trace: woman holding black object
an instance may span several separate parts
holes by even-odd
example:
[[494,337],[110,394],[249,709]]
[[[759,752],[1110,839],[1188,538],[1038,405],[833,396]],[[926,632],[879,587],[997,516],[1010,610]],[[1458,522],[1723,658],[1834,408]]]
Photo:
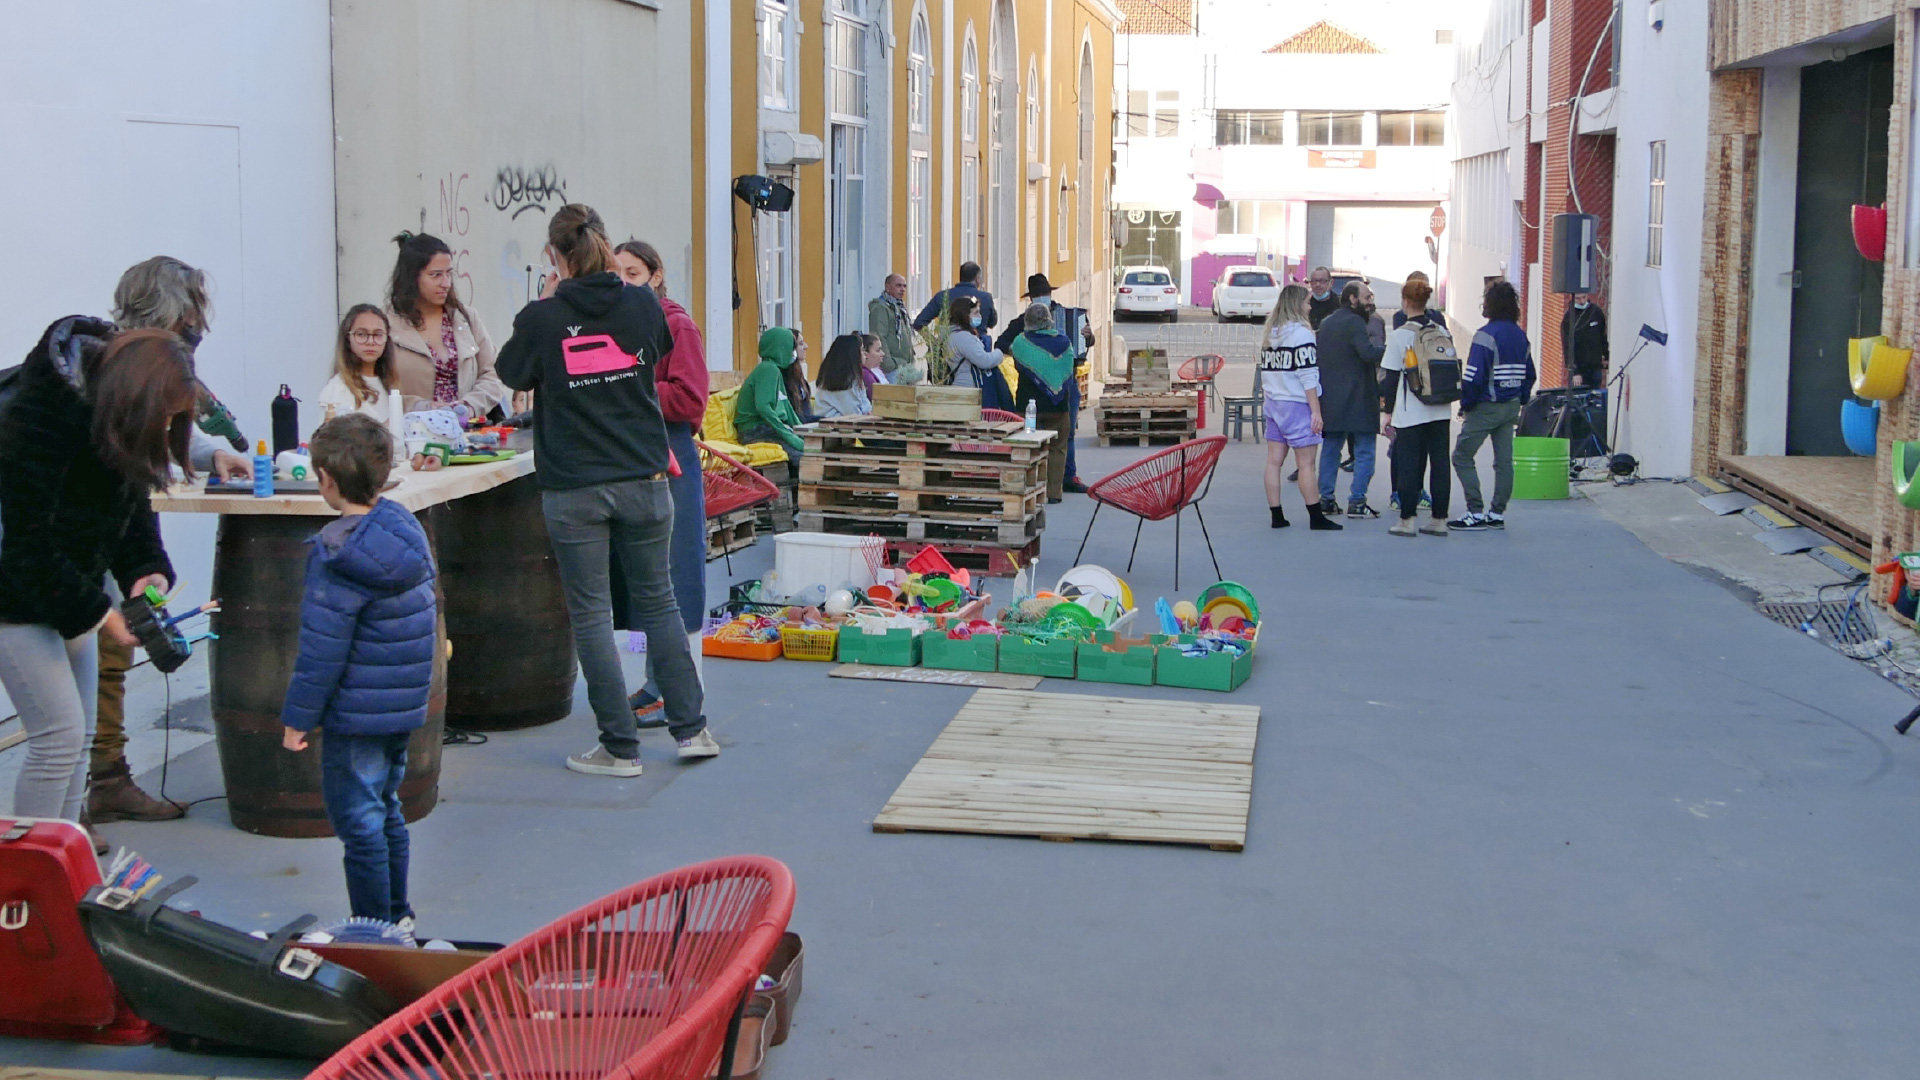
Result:
[[167,485],[176,466],[190,478],[189,437],[197,396],[189,350],[178,336],[163,330],[131,330],[114,337],[111,323],[73,316],[50,326],[20,370],[16,395],[0,416],[0,677],[27,733],[27,754],[12,798],[15,816],[78,820],[86,790],[86,753],[97,713],[97,630],[128,648],[137,643],[105,587],[109,576],[128,597],[154,586],[168,591],[174,577],[148,496]]
[[668,483],[670,460],[667,433],[655,387],[655,370],[675,346],[661,304],[649,289],[628,287],[614,270],[614,255],[599,214],[582,204],[566,204],[549,220],[548,254],[558,273],[548,295],[521,310],[497,363],[500,376],[514,390],[537,390],[536,465],[548,530],[568,604],[576,648],[601,736],[595,749],[567,758],[567,768],[587,774],[628,777],[642,774],[634,716],[613,635],[609,561],[620,559],[635,622],[648,638],[650,659],[681,759],[712,757],[720,753],[702,715],[703,695],[668,569],[674,510]]

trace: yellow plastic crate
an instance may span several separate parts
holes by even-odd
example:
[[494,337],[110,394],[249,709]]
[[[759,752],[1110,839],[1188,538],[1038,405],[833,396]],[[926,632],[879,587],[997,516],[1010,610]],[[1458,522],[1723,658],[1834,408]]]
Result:
[[786,659],[819,662],[832,662],[836,657],[838,638],[838,628],[781,627],[781,643]]

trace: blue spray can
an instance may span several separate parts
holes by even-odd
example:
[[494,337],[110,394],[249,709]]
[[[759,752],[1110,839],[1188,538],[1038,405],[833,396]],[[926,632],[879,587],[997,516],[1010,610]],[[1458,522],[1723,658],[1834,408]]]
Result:
[[253,460],[253,496],[259,498],[271,497],[274,493],[274,475],[275,463],[265,440],[258,440],[256,455]]

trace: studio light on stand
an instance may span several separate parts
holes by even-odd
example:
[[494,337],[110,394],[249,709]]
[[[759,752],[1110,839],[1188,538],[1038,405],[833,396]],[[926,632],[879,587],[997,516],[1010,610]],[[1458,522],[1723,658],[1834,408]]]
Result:
[[1618,483],[1635,475],[1639,466],[1638,461],[1630,455],[1619,451],[1619,428],[1625,408],[1623,379],[1634,361],[1649,344],[1667,345],[1668,334],[1643,323],[1638,333],[1638,341],[1635,348],[1611,379],[1611,385],[1617,389],[1617,399],[1613,412],[1614,429],[1610,444],[1616,451],[1609,457],[1608,470],[1614,482]]

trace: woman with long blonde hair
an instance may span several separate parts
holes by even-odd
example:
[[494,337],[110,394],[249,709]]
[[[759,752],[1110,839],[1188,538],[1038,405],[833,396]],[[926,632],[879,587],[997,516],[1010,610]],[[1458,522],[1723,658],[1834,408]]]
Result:
[[1312,531],[1337,531],[1344,527],[1327,519],[1320,505],[1317,467],[1323,427],[1315,334],[1309,324],[1308,289],[1296,283],[1283,288],[1263,328],[1258,364],[1264,399],[1263,409],[1267,441],[1267,459],[1264,478],[1273,529],[1288,527],[1281,503],[1288,450],[1295,455],[1299,489],[1305,503]]

